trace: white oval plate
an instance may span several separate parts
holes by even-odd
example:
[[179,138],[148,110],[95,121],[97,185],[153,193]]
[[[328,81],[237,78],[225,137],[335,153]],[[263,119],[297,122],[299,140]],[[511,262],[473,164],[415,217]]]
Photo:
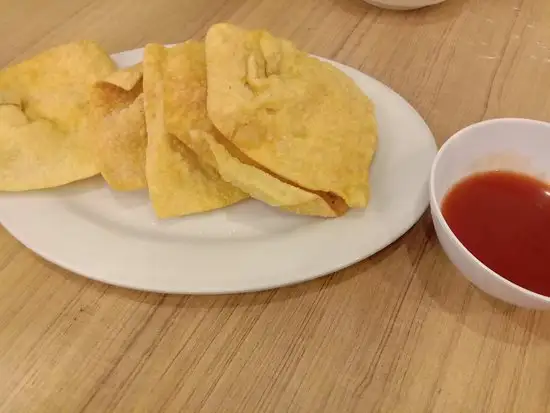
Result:
[[[395,241],[413,225],[427,208],[429,171],[436,152],[436,146],[431,132],[417,112],[400,96],[378,81],[356,70],[335,62],[331,62],[354,80],[375,103],[379,129],[379,147],[371,171],[372,186],[371,203],[366,210],[354,210],[339,219],[323,219],[295,216],[251,200],[218,211],[171,220],[156,220],[145,192],[119,193],[110,190],[101,178],[96,178],[55,189],[23,193],[4,193],[0,195],[0,221],[9,232],[26,246],[47,260],[78,274],[107,283],[136,289],[172,293],[223,293],[261,290],[309,280],[338,270],[372,255]],[[114,54],[115,61],[123,68],[142,60],[143,48]]]

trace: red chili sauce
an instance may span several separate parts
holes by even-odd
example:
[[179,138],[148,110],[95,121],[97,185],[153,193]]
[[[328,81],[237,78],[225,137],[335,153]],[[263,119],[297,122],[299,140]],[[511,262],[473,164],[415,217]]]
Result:
[[471,175],[458,183],[447,193],[442,203],[442,214],[455,235],[470,252],[488,267],[503,277],[518,285],[537,293],[550,297],[550,185],[531,177],[513,172],[494,171]]

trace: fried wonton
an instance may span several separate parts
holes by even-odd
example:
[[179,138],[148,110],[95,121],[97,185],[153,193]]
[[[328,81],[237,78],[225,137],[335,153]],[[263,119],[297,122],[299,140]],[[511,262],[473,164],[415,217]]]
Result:
[[95,42],[83,41],[59,46],[44,52],[35,57],[0,71],[0,191],[21,191],[53,187],[90,177],[98,173],[96,162],[87,145],[85,131],[89,122],[90,110],[90,89],[93,84],[113,71],[115,67],[109,56]]
[[90,128],[90,142],[97,159],[99,170],[103,177],[112,188],[117,190],[126,191],[141,189],[147,186],[145,171],[145,161],[147,140],[143,96],[143,76],[141,64],[127,69],[117,71],[95,84],[92,90],[91,101],[93,116],[93,124]]
[[[240,153],[214,126],[208,117],[206,107],[206,96],[207,92],[205,52],[203,43],[190,41],[166,50],[167,74],[164,84],[166,99],[175,108],[171,115],[165,118],[167,129],[187,147],[196,153],[211,176],[220,176],[253,197],[269,204],[303,214],[333,217],[337,214],[325,200],[317,194],[303,190],[270,174],[259,165]],[[340,211],[348,209],[345,205],[340,205]]]
[[146,46],[143,65],[144,75],[143,82],[148,140],[146,156],[146,173],[150,197],[156,214],[162,218],[179,216],[212,210],[230,205],[248,197],[245,193],[224,181],[204,157],[209,155],[201,152],[200,144],[193,148],[188,145],[189,141],[184,137],[190,134],[208,134],[211,125],[204,113],[205,97],[194,94],[200,92],[204,85],[197,89],[194,84],[187,84],[186,79],[193,81],[193,70],[204,71],[204,66],[194,67],[198,51],[204,54],[203,46],[192,41],[172,48],[166,48],[160,45],[150,44]]
[[247,31],[228,24],[218,24],[211,27],[206,36],[206,53],[208,92],[207,103],[209,117],[217,128],[239,151],[274,175],[305,189],[337,201],[341,197],[349,207],[365,207],[369,199],[369,169],[377,144],[377,132],[373,105],[369,99],[350,78],[330,64],[301,52],[290,42],[276,38],[264,31]]

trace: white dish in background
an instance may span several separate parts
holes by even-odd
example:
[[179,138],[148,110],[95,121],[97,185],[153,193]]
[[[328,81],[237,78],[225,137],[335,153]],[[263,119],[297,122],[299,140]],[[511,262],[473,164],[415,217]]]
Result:
[[433,164],[430,180],[430,200],[431,212],[437,236],[446,254],[463,275],[484,292],[509,303],[523,307],[541,309],[550,308],[550,298],[525,289],[502,277],[486,266],[467,250],[450,229],[441,212],[441,204],[446,193],[460,180],[474,173],[496,170],[507,170],[527,174],[544,181],[550,181],[550,124],[534,120],[520,119],[494,119],[469,126],[455,134],[441,148]]
[[[111,191],[100,177],[56,189],[24,193],[0,193],[0,221],[10,233],[36,253],[62,267],[95,280],[136,289],[172,293],[228,293],[267,289],[308,280],[333,272],[374,254],[400,237],[418,220],[428,206],[428,184],[430,167],[436,153],[436,146],[429,128],[413,108],[400,96],[376,80],[356,70],[337,63],[332,63],[352,78],[375,102],[379,127],[379,148],[371,169],[371,202],[366,210],[354,210],[339,219],[321,219],[290,215],[255,201],[247,201],[218,211],[171,220],[157,220],[150,207],[146,192],[122,193]],[[142,61],[143,48],[114,55],[115,60],[122,68]]]
[[365,2],[380,8],[390,9],[397,10],[408,10],[417,9],[438,4],[442,3],[446,0],[364,0]]

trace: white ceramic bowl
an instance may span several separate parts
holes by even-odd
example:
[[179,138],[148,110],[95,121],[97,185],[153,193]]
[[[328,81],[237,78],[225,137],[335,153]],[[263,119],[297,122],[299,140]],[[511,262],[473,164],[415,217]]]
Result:
[[433,163],[430,180],[430,200],[431,212],[436,232],[443,249],[455,266],[474,284],[486,293],[509,303],[523,307],[541,309],[550,308],[550,298],[530,291],[515,284],[500,276],[475,258],[462,244],[453,233],[443,217],[441,210],[441,202],[450,188],[461,179],[473,173],[500,169],[524,173],[546,181],[550,181],[550,123],[524,119],[495,119],[472,125],[458,132],[442,146]]
[[441,3],[446,0],[363,0],[366,2],[373,5],[381,8],[399,10],[407,10],[416,9],[437,4]]

